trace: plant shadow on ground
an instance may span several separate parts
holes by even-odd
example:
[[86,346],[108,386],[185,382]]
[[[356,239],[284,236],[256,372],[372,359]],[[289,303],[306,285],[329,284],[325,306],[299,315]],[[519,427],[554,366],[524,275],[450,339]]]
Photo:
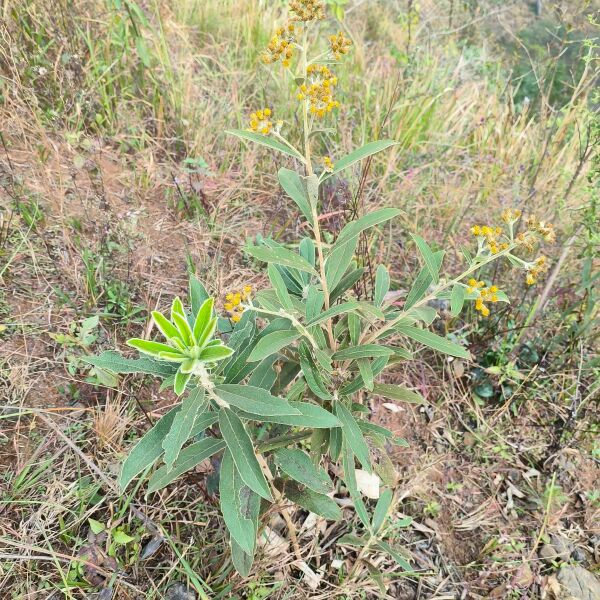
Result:
[[[491,320],[455,319],[445,311],[433,327],[469,342],[475,361],[445,360],[423,351],[410,367],[399,365],[387,381],[408,383],[427,398],[425,407],[371,400],[371,419],[408,440],[408,447],[375,449],[402,499],[391,523],[390,540],[405,548],[419,574],[407,579],[384,554],[371,553],[368,563],[382,573],[381,586],[368,577],[368,566],[349,579],[358,552],[347,537],[360,529],[351,506],[344,507],[344,521],[333,525],[296,512],[302,553],[322,578],[316,591],[296,567],[283,524],[274,519],[250,578],[234,576],[211,475],[218,466],[210,463],[146,499],[141,484],[124,496],[114,486],[120,462],[140,434],[176,400],[147,381],[125,377],[114,388],[106,373],[88,368],[80,358],[145,332],[147,310],[166,306],[186,289],[189,270],[200,274],[220,297],[250,281],[257,288],[265,283],[240,249],[240,241],[260,233],[283,241],[298,237],[300,222],[270,179],[257,175],[265,155],[224,137],[221,130],[244,121],[251,108],[282,91],[264,72],[251,76],[280,8],[257,1],[154,4],[109,1],[104,9],[59,0],[56,13],[32,0],[4,9],[9,18],[0,25],[0,280],[0,462],[4,469],[0,484],[0,588],[7,598],[83,598],[110,588],[116,598],[160,598],[178,581],[211,598],[535,598],[552,591],[561,563],[598,570],[600,506],[598,425],[597,209],[598,166],[592,159],[598,131],[590,111],[594,69],[570,40],[593,38],[583,10],[547,12],[547,31],[573,31],[562,63],[544,60],[561,55],[559,35],[547,56],[537,42],[528,59],[528,32],[539,26],[529,8],[518,5],[508,15],[493,3],[435,4],[354,3],[344,19],[355,42],[356,64],[344,83],[352,109],[340,116],[342,136],[331,144],[346,149],[351,141],[377,137],[385,117],[388,132],[401,145],[375,162],[364,183],[363,201],[369,206],[399,206],[404,212],[393,229],[365,241],[362,258],[388,264],[396,291],[406,291],[416,258],[405,250],[411,231],[457,249],[447,259],[458,266],[469,225],[512,205],[537,211],[558,224],[560,242],[551,253],[556,265],[573,234],[579,231],[541,311],[542,286],[530,289],[501,271],[495,275],[518,301]],[[323,200],[332,236],[352,216],[360,172],[329,187]],[[393,528],[407,516],[412,526]]]

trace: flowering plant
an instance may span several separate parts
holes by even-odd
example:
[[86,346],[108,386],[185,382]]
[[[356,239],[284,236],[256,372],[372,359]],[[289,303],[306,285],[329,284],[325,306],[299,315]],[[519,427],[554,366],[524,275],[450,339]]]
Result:
[[411,565],[383,540],[385,518],[394,504],[391,490],[381,493],[371,516],[357,476],[377,474],[384,483],[394,484],[384,466],[384,443],[406,444],[389,430],[369,421],[366,399],[371,394],[405,402],[423,403],[420,393],[407,387],[379,382],[381,374],[391,365],[411,359],[413,342],[454,357],[470,358],[467,348],[427,329],[437,316],[436,300],[447,300],[455,317],[469,301],[482,316],[488,316],[492,303],[509,301],[507,296],[481,274],[491,262],[504,258],[525,271],[531,285],[547,266],[543,256],[530,263],[519,255],[520,249],[532,250],[540,239],[553,239],[552,227],[531,217],[519,232],[520,210],[506,210],[500,226],[476,225],[470,230],[478,243],[475,252],[463,249],[466,267],[457,277],[440,276],[445,251],[432,249],[420,235],[412,236],[423,263],[402,305],[390,291],[391,280],[386,266],[378,265],[369,297],[359,297],[353,290],[366,273],[355,259],[360,236],[398,216],[398,208],[382,208],[347,223],[332,243],[325,243],[319,212],[319,192],[322,182],[364,159],[395,144],[392,140],[373,141],[334,161],[327,152],[316,161],[313,152],[319,140],[320,123],[341,108],[335,96],[338,80],[331,69],[352,47],[343,33],[331,33],[325,50],[310,59],[312,25],[324,18],[324,5],[318,0],[291,0],[289,22],[277,29],[262,59],[268,65],[279,62],[295,84],[302,129],[297,140],[284,133],[284,121],[273,122],[273,110],[267,107],[251,113],[248,128],[228,132],[291,158],[301,169],[280,168],[278,180],[306,221],[310,235],[300,240],[296,251],[268,238],[246,247],[247,254],[266,266],[270,287],[253,293],[250,287],[226,296],[223,317],[216,314],[212,297],[194,276],[190,281],[190,311],[176,298],[169,319],[156,311],[151,316],[167,343],[135,339],[127,342],[142,353],[141,359],[127,359],[111,351],[90,360],[94,365],[120,373],[140,372],[158,375],[182,397],[181,403],[161,418],[130,452],[124,463],[120,482],[123,488],[161,459],[163,463],[150,477],[148,493],[159,490],[207,458],[220,452],[220,503],[225,524],[229,530],[233,562],[240,573],[248,574],[256,548],[256,537],[261,527],[261,501],[276,502],[295,544],[295,525],[285,505],[292,503],[328,519],[341,519],[341,511],[333,493],[348,493],[363,529],[359,559],[374,545],[395,558],[405,570]]

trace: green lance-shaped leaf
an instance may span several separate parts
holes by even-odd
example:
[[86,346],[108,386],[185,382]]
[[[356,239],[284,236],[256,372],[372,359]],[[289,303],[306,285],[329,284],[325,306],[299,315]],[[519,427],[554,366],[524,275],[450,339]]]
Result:
[[425,240],[416,234],[411,234],[411,235],[423,257],[426,266],[432,279],[433,283],[437,284],[439,280],[439,271],[441,264],[441,260],[439,264],[433,252]]
[[277,379],[277,374],[274,369],[273,366],[277,360],[277,356],[271,356],[262,360],[253,372],[248,381],[248,385],[268,390],[272,388]]
[[342,279],[353,258],[360,234],[367,229],[387,221],[400,213],[399,209],[387,208],[374,211],[348,224],[342,229],[327,258],[326,263],[326,276],[328,285],[333,291]]
[[336,502],[326,495],[317,493],[308,488],[300,489],[298,485],[293,482],[286,482],[285,489],[285,496],[294,503],[309,511],[319,515],[327,519],[336,521],[341,518],[342,512]]
[[242,513],[241,491],[244,485],[230,451],[226,451],[223,456],[220,472],[219,490],[221,511],[226,525],[232,537],[244,552],[250,555],[254,554],[256,532],[253,521]]
[[149,431],[145,433],[128,455],[122,466],[119,482],[120,487],[123,491],[134,478],[151,465],[163,454],[162,442],[169,431],[179,408],[174,408],[163,416]]
[[376,541],[376,546],[383,551],[392,557],[400,567],[404,570],[408,572],[413,572],[414,570],[407,560],[396,550],[393,548],[386,542],[382,540]]
[[351,412],[339,401],[334,401],[334,410],[336,415],[342,424],[343,437],[348,443],[365,470],[370,473],[372,472],[370,460],[369,449],[367,444],[363,436],[359,426]]
[[274,248],[270,248],[263,246],[249,246],[244,249],[246,253],[261,261],[293,268],[317,276],[317,272],[303,257],[288,249],[283,247]]
[[311,327],[323,323],[329,319],[354,310],[360,307],[360,303],[353,301],[348,302],[336,305],[321,313],[319,316],[307,321],[306,326]]
[[225,359],[232,355],[234,351],[230,348],[221,344],[220,344],[209,347],[205,347],[202,351],[199,358],[203,361],[210,362],[217,362]]
[[389,440],[394,444],[403,447],[409,447],[408,442],[404,439],[394,435],[392,431],[379,425],[363,420],[358,421],[358,422],[361,429],[365,435],[372,438],[378,436]]
[[371,364],[368,359],[363,358],[356,361],[359,369],[360,374],[363,380],[365,386],[367,390],[372,391],[374,386],[374,376]]
[[81,357],[81,361],[117,374],[122,374],[141,373],[155,375],[159,377],[167,377],[175,373],[177,366],[165,361],[157,361],[153,359],[144,357],[136,359],[125,358],[117,352],[113,351],[106,351],[98,356]]
[[390,489],[386,489],[381,494],[374,511],[372,521],[372,529],[375,534],[381,529],[387,515],[393,499],[393,493]]
[[197,344],[200,339],[204,337],[202,334],[209,325],[212,315],[214,303],[214,298],[207,298],[201,306],[196,315],[193,327],[193,337]]
[[470,355],[468,351],[461,346],[427,330],[408,325],[400,324],[397,328],[398,332],[414,340],[443,353],[460,358],[470,359]]
[[351,343],[353,346],[357,345],[360,338],[362,328],[361,323],[360,317],[355,313],[349,313],[347,317],[347,324]]
[[354,462],[354,454],[350,445],[351,443],[348,438],[344,438],[342,444],[342,463],[344,474],[343,479],[353,501],[356,512],[364,526],[369,530],[370,524],[368,514],[357,485],[356,476],[356,472]]
[[286,309],[291,312],[294,310],[294,305],[291,298],[283,278],[277,267],[271,263],[267,270],[268,276],[271,283],[282,306]]
[[[410,308],[424,296],[433,280],[428,266],[424,265],[420,271],[407,296],[404,308],[406,310]],[[441,250],[434,253],[434,259],[438,273],[441,266],[445,251]]]
[[225,448],[225,444],[223,440],[211,437],[207,437],[188,446],[181,451],[177,459],[170,470],[165,464],[155,472],[150,479],[147,494],[152,493],[165,487],[183,474],[189,471],[204,461]]
[[312,319],[317,318],[321,311],[324,303],[324,293],[320,290],[317,289],[313,284],[308,287],[306,302],[306,317],[309,321]]
[[368,213],[362,217],[345,225],[338,237],[335,244],[341,243],[351,238],[357,237],[364,231],[370,228],[385,222],[399,215],[401,211],[395,208],[383,208]]
[[452,289],[450,301],[451,313],[453,317],[459,315],[462,310],[464,304],[466,291],[465,287],[461,284],[455,284]]
[[171,311],[171,320],[177,328],[181,338],[186,345],[190,346],[194,344],[193,333],[190,324],[186,316],[184,307],[180,298],[176,297],[173,301]]
[[364,273],[365,269],[362,267],[348,272],[341,278],[338,284],[334,287],[330,293],[330,303],[334,303],[342,294],[351,288],[360,280]]
[[[340,388],[339,392],[341,396],[349,396],[360,390],[364,385],[364,381],[360,375],[352,381],[345,384]],[[384,356],[375,359],[371,364],[371,368],[373,372],[373,376],[375,377],[385,369],[389,360],[389,356]]]
[[286,400],[272,395],[266,390],[261,388],[248,385],[226,384],[215,385],[214,391],[220,398],[229,404],[245,411],[258,415],[266,416],[287,415],[300,415],[301,413],[290,405]]
[[297,482],[320,494],[326,494],[333,491],[332,483],[326,471],[320,466],[313,464],[309,455],[299,449],[287,448],[283,448],[275,451],[275,462],[280,470]]
[[377,269],[376,274],[374,296],[374,301],[375,305],[379,307],[383,304],[385,296],[388,293],[390,285],[390,277],[388,271],[384,265],[379,265]]
[[280,424],[299,427],[328,429],[342,426],[338,418],[334,415],[325,409],[317,405],[305,402],[293,401],[289,401],[290,406],[299,411],[300,415],[279,415],[266,417],[239,410],[237,412],[241,417],[246,419]]
[[306,382],[313,393],[318,397],[324,400],[329,400],[331,396],[317,368],[312,359],[311,353],[307,344],[302,343],[299,347],[300,366]]
[[346,239],[342,241],[336,241],[326,259],[325,270],[328,287],[332,289],[336,289],[338,285],[342,280],[354,257],[359,238],[355,236]]
[[430,306],[421,306],[412,308],[408,311],[407,316],[418,321],[422,321],[426,326],[430,325],[434,321],[437,316],[437,312],[436,309]]
[[168,339],[174,338],[180,340],[182,339],[177,328],[161,313],[157,311],[152,311],[152,316],[155,323],[157,327],[164,336]]
[[291,329],[272,332],[260,338],[247,359],[247,362],[257,362],[278,352],[283,348],[288,346],[298,339],[300,335],[296,329]]
[[296,204],[304,216],[311,225],[314,223],[312,212],[309,199],[307,195],[305,179],[294,171],[284,168],[280,168],[278,172],[278,178],[281,185],[285,191]]
[[272,501],[272,497],[267,483],[254,451],[250,438],[242,422],[233,411],[224,408],[219,411],[219,423],[222,435],[232,455],[238,471],[246,484],[254,491],[262,497],[268,500]]
[[191,373],[185,373],[180,369],[175,376],[174,385],[174,389],[175,393],[179,396],[183,394],[189,381],[191,377]]
[[136,338],[132,338],[126,341],[129,346],[134,348],[141,352],[158,358],[158,357],[166,355],[181,356],[181,360],[185,360],[185,357],[178,349],[163,343]]
[[338,361],[351,360],[356,360],[366,358],[375,358],[379,357],[390,356],[394,354],[393,349],[387,347],[374,344],[366,344],[359,346],[353,346],[345,348],[333,354],[333,359]]
[[189,282],[189,296],[191,304],[192,315],[197,315],[202,305],[210,296],[203,284],[194,275],[190,275]]
[[304,159],[301,154],[282,143],[268,136],[244,130],[234,129],[229,129],[224,132],[242,139],[248,140],[275,150],[298,159],[304,163]]
[[236,571],[243,577],[248,577],[251,572],[252,565],[254,558],[254,553],[251,554],[245,553],[233,537],[230,539],[231,551],[231,558]]
[[205,393],[203,388],[198,387],[193,389],[183,401],[176,415],[172,425],[168,433],[163,440],[162,445],[165,452],[164,460],[166,465],[167,471],[171,470],[183,446],[188,439],[196,418],[206,407]]
[[411,403],[422,404],[425,402],[424,398],[418,393],[397,385],[378,383],[374,385],[373,393],[380,395],[393,400]]
[[333,170],[330,174],[326,175],[325,178],[329,177],[342,171],[348,168],[354,164],[368,157],[399,143],[393,140],[379,140],[377,141],[369,142],[340,159],[335,162]]

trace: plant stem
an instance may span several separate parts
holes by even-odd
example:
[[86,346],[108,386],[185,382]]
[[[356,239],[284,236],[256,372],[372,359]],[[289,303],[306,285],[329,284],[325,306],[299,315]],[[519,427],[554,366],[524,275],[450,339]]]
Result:
[[272,134],[279,140],[283,143],[294,152],[296,153],[298,158],[305,164],[306,164],[306,160],[304,156],[301,155],[303,154],[285,138],[280,134],[273,130]]
[[408,309],[400,312],[398,316],[364,338],[360,343],[370,343],[376,340],[379,336],[393,328],[403,319],[405,318],[410,311],[426,304],[437,297],[439,293],[455,285],[469,275],[497,259],[510,253],[518,244],[512,243],[508,248],[490,256],[483,261],[474,264],[457,277],[440,286],[433,292],[425,296],[420,300],[414,304]]
[[298,432],[293,434],[288,434],[272,438],[257,446],[257,450],[261,453],[265,453],[294,442],[300,441],[309,437],[312,435],[312,431],[306,431],[302,432]]
[[274,479],[268,465],[260,453],[257,458],[270,484],[271,490],[276,501],[279,505],[279,510],[287,526],[291,542],[294,549],[294,552],[298,561],[303,561],[300,547],[297,538],[295,526],[287,509],[281,505],[283,502],[283,496],[275,486],[273,481]]
[[[330,300],[325,269],[325,262],[319,222],[319,218],[317,210],[318,196],[318,183],[317,185],[316,198],[309,198],[312,214],[313,228],[319,263],[320,276],[321,284],[324,295],[324,300],[325,310],[330,309]],[[307,177],[314,176],[311,159],[310,146],[310,128],[308,120],[308,102],[305,98],[302,103],[304,139],[305,162]],[[308,41],[306,29],[303,34],[302,55],[302,72],[305,83],[308,77],[307,66],[307,45]],[[331,351],[336,351],[336,346],[331,319],[327,319],[326,327]]]

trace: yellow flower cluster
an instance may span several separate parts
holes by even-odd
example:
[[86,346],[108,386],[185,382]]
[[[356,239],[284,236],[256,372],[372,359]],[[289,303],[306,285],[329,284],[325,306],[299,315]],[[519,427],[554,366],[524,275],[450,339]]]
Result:
[[489,287],[485,287],[485,282],[476,280],[472,278],[468,282],[467,292],[470,293],[477,292],[478,296],[475,301],[475,309],[481,313],[485,317],[489,316],[490,312],[489,308],[485,305],[485,301],[493,303],[498,302],[497,292],[499,291],[497,287],[493,285]]
[[352,42],[349,38],[345,37],[344,33],[341,31],[336,34],[332,34],[329,38],[330,48],[335,60],[340,60],[341,56],[347,54],[348,51],[351,45],[352,47]]
[[500,242],[499,238],[503,233],[503,229],[500,227],[495,227],[475,225],[476,226],[471,227],[471,233],[475,236],[485,238],[489,250],[492,254],[496,254],[500,251],[507,249],[509,246],[508,242]]
[[327,156],[322,158],[322,161],[324,166],[324,170],[327,172],[333,172],[334,168],[334,164],[331,159],[331,158]]
[[249,131],[261,133],[267,135],[271,132],[273,125],[270,119],[272,112],[270,108],[264,108],[266,109],[258,110],[250,115],[250,126],[247,131]]
[[310,104],[310,113],[321,118],[334,109],[339,107],[341,103],[333,98],[333,91],[337,83],[337,79],[327,66],[313,64],[308,66],[307,71],[309,78],[309,82],[301,85],[297,97],[300,101],[308,100]]
[[289,10],[295,15],[291,18],[295,21],[301,21],[306,22],[316,20],[320,20],[325,18],[324,5],[320,0],[291,0],[289,4]]
[[542,274],[548,270],[548,262],[545,256],[541,255],[532,263],[528,266],[526,276],[526,283],[529,285],[534,285],[536,282],[538,277]]
[[516,221],[520,218],[522,213],[519,209],[505,209],[502,213],[501,217],[504,222],[508,224],[517,222]]
[[244,309],[242,302],[249,299],[253,288],[249,284],[243,287],[242,292],[228,293],[225,297],[226,301],[224,305],[225,310],[228,312],[232,321],[237,322],[241,319]]
[[266,50],[262,56],[262,61],[266,64],[275,63],[281,58],[284,67],[289,67],[293,56],[293,46],[296,40],[296,26],[290,22],[287,26],[278,28],[269,43]]

